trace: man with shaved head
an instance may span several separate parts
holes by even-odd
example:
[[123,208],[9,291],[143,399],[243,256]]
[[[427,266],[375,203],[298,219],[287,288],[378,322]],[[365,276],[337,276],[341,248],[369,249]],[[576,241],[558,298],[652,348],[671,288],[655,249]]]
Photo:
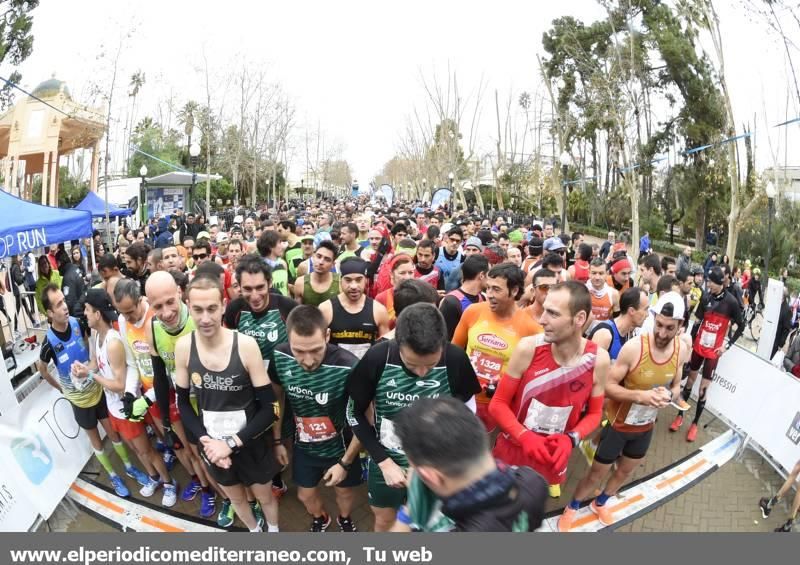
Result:
[[182,493],[182,499],[186,501],[193,500],[199,492],[201,496],[200,515],[207,518],[214,514],[216,497],[214,489],[216,485],[209,477],[206,467],[202,464],[197,447],[197,439],[188,435],[180,419],[171,417],[169,407],[175,403],[174,381],[175,367],[175,344],[180,337],[191,332],[195,327],[187,306],[182,301],[181,292],[172,275],[165,271],[156,271],[148,279],[146,285],[146,295],[154,316],[151,324],[146,324],[146,333],[150,349],[153,371],[153,386],[164,432],[165,444],[174,449],[181,449],[187,445],[190,456],[192,480]]

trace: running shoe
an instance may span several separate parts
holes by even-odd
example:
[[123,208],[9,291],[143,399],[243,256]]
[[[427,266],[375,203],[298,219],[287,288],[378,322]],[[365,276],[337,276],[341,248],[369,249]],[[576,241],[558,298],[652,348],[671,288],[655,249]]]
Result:
[[218,513],[217,522],[218,526],[225,528],[229,527],[233,524],[234,520],[234,510],[231,503],[230,499],[224,498],[222,504],[221,509],[219,515]]
[[258,501],[248,501],[249,504],[253,513],[257,520],[264,521],[265,517],[264,516],[263,509]]
[[774,529],[774,532],[792,532],[793,528],[793,521],[790,519],[785,523],[777,528]]
[[125,472],[127,476],[135,480],[140,486],[144,486],[149,484],[152,479],[145,473],[134,466],[126,467]]
[[675,417],[669,428],[671,432],[676,432],[681,428],[683,421],[683,416],[684,415],[680,414]]
[[149,481],[147,484],[143,485],[139,492],[141,496],[148,498],[153,495],[156,491],[161,485],[161,481],[152,479],[153,478],[148,477]]
[[557,522],[557,530],[560,532],[568,532],[572,527],[578,510],[576,510],[567,505],[564,509],[563,513],[559,518]]
[[694,442],[696,439],[698,431],[698,428],[696,423],[692,423],[687,433],[687,434],[686,438],[688,442]]
[[759,505],[763,519],[767,519],[771,512],[771,507],[769,504],[770,499],[763,497],[759,500]]
[[313,517],[311,528],[308,530],[311,532],[325,532],[330,525],[332,521],[330,515],[324,514],[318,517]]
[[163,456],[163,460],[168,471],[171,472],[177,458],[175,454],[172,450],[165,449]]
[[561,496],[561,492],[560,485],[558,484],[552,484],[548,486],[549,497],[554,498],[558,498]]
[[123,479],[119,475],[115,475],[110,477],[110,481],[118,497],[126,498],[130,496],[130,492],[125,483]]
[[216,495],[213,491],[207,492],[201,490],[201,499],[200,516],[204,518],[210,518],[215,512]]
[[341,532],[358,532],[356,525],[352,521],[351,517],[347,517],[337,516],[337,523]]
[[257,524],[256,529],[251,531],[251,533],[260,533],[264,532],[265,521],[263,517],[261,519],[257,518]]
[[198,480],[192,480],[184,489],[181,495],[181,499],[187,502],[193,500],[202,489],[202,486]]
[[164,483],[163,488],[162,502],[162,506],[169,508],[175,505],[177,500],[177,483],[174,479],[169,483]]
[[678,400],[670,402],[670,405],[682,412],[683,412],[691,408],[691,405],[681,397],[679,397]]
[[597,517],[599,522],[606,526],[611,526],[614,522],[613,511],[609,507],[607,503],[599,507],[594,500],[590,505],[590,509]]
[[276,499],[280,500],[283,495],[288,491],[288,487],[285,482],[282,482],[280,487],[273,484],[271,488],[272,490],[272,494]]

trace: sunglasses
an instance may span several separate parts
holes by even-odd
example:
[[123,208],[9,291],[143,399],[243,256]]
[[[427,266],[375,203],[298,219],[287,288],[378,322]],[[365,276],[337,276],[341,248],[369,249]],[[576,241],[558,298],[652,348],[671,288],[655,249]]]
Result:
[[194,254],[192,255],[193,259],[198,260],[202,260],[208,258],[208,254],[206,253],[202,253],[200,254]]

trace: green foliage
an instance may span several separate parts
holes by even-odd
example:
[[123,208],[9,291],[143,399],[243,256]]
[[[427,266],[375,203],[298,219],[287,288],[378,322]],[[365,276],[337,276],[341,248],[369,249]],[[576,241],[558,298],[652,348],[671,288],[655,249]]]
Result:
[[[796,204],[784,199],[777,207],[779,213],[774,216],[772,221],[770,259],[770,272],[774,277],[789,263],[790,255],[794,255],[797,262],[800,245],[800,235],[796,229],[800,223],[800,205]],[[764,267],[768,249],[767,210],[768,204],[764,198],[747,219],[740,233],[738,245],[738,255],[743,259],[750,259],[754,264]]]
[[[0,63],[7,63],[16,69],[32,53],[34,36],[31,34],[33,19],[30,12],[39,5],[39,0],[2,0],[0,4],[0,43]],[[4,109],[10,106],[13,100],[15,92],[7,82],[0,89],[0,108]],[[21,81],[22,75],[15,69],[8,77],[9,82],[17,84]]]

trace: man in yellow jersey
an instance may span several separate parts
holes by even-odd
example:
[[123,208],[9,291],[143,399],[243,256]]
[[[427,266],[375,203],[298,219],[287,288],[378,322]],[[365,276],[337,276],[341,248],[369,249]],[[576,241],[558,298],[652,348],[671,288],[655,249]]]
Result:
[[641,465],[651,442],[654,422],[660,409],[679,399],[682,368],[689,358],[690,350],[684,346],[678,335],[682,327],[685,305],[683,298],[676,292],[669,292],[661,296],[653,309],[656,318],[653,331],[633,338],[624,345],[610,371],[605,390],[608,401],[605,412],[610,424],[603,429],[591,469],[577,486],[572,500],[565,508],[558,522],[558,531],[569,531],[573,525],[582,500],[588,496],[607,475],[613,464],[618,464],[603,490],[589,506],[604,527],[613,524],[615,520],[610,500],[637,466]]
[[495,423],[488,411],[488,405],[517,343],[521,338],[541,332],[543,328],[523,309],[518,309],[516,302],[524,290],[524,275],[518,267],[509,263],[502,263],[492,268],[487,275],[486,301],[472,305],[464,311],[453,336],[452,343],[466,350],[483,390],[476,396],[477,414],[490,432],[495,428]]

